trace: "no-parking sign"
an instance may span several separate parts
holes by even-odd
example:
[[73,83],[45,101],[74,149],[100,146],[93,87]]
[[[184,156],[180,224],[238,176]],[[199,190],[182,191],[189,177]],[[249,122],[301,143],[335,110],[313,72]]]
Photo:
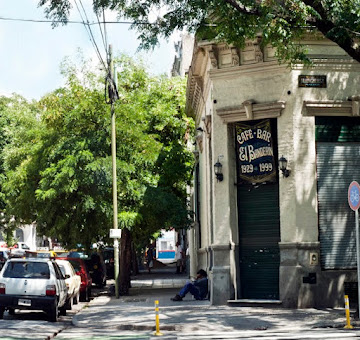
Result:
[[352,181],[349,186],[348,193],[348,202],[350,207],[353,211],[357,211],[359,209],[360,205],[360,186],[357,181]]

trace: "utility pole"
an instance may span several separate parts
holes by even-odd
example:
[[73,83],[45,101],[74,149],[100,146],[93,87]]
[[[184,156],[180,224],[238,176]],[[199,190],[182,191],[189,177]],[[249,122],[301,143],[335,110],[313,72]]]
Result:
[[[109,96],[111,107],[111,143],[112,165],[112,171],[113,193],[113,229],[118,229],[118,217],[117,194],[117,184],[116,161],[116,115],[114,107],[118,96],[116,85],[114,78],[114,68],[112,50],[112,46],[110,43],[109,48],[109,71],[108,88]],[[116,298],[119,298],[119,241],[116,236],[114,239],[114,268],[115,290],[115,294]]]

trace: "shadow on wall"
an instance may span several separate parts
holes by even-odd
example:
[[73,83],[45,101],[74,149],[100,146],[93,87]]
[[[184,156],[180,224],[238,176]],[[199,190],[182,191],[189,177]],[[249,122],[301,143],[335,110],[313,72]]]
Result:
[[[318,307],[326,307],[343,306],[344,286],[346,282],[356,281],[356,254],[354,213],[348,208],[347,195],[348,187],[352,180],[360,180],[360,170],[351,174],[351,169],[360,169],[360,165],[354,164],[358,160],[354,158],[354,147],[358,149],[360,144],[348,144],[340,142],[335,138],[322,148],[318,144],[309,143],[305,141],[313,141],[315,132],[314,123],[314,117],[301,117],[302,122],[299,139],[299,146],[294,155],[294,163],[297,171],[303,171],[303,178],[309,175],[316,174],[315,180],[311,182],[305,180],[300,183],[296,183],[296,209],[297,213],[296,226],[297,234],[295,239],[303,241],[310,241],[306,231],[315,228],[319,235],[321,264],[309,267],[309,257],[302,257],[308,253],[297,252],[298,269],[285,267],[280,268],[288,279],[283,284],[284,296],[288,296],[287,292],[298,292],[298,301],[291,301],[299,306],[309,304]],[[327,77],[328,85],[327,89],[305,89],[313,99],[315,92],[317,100],[347,100],[350,96],[359,95],[358,86],[360,76],[349,78],[349,75],[336,72]],[[309,273],[316,273],[316,283],[311,285],[302,281],[303,277],[307,277]],[[290,211],[293,206],[293,201],[289,200],[283,209]],[[338,182],[338,190],[335,190],[334,181]],[[316,159],[322,165],[317,167]],[[307,223],[318,223],[315,225],[307,225]],[[347,117],[341,118],[346,122]],[[332,133],[336,137],[336,130]],[[344,132],[339,130],[338,135]],[[321,223],[321,232],[318,230]]]

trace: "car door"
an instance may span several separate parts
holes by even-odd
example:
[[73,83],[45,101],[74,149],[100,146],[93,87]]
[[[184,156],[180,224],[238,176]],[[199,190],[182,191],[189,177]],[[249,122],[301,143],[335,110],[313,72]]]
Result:
[[53,267],[55,274],[56,279],[55,282],[59,296],[59,306],[63,306],[65,304],[67,295],[67,289],[64,276],[62,275],[61,271],[56,262],[52,262]]
[[71,277],[73,281],[74,289],[74,294],[76,294],[78,293],[80,289],[81,279],[79,275],[78,276],[70,262],[69,265],[71,273]]

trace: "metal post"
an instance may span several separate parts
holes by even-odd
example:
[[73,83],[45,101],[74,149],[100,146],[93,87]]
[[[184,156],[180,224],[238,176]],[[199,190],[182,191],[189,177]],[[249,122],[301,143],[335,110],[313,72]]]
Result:
[[160,332],[159,315],[159,301],[157,300],[155,300],[155,314],[156,328],[156,332],[153,334],[157,336],[161,336],[164,335]]
[[353,327],[352,325],[351,327],[350,318],[349,301],[348,295],[346,295],[344,296],[345,304],[346,320],[346,326],[343,327],[346,329],[352,329]]
[[[114,108],[115,103],[116,99],[115,94],[113,83],[114,73],[114,69],[112,51],[112,46],[110,43],[109,48],[109,55],[110,81],[110,86],[113,90],[109,91],[111,103],[111,143],[112,165],[112,170],[113,192],[113,229],[118,229],[118,217],[117,194],[117,184],[116,161],[116,114]],[[115,290],[115,294],[116,298],[119,298],[119,242],[116,237],[114,240],[114,268]]]
[[357,272],[358,290],[358,306],[359,316],[360,314],[360,267],[359,269],[360,261],[360,254],[359,235],[359,215],[358,210],[359,209],[355,210],[355,216],[356,234],[356,240],[357,258]]

